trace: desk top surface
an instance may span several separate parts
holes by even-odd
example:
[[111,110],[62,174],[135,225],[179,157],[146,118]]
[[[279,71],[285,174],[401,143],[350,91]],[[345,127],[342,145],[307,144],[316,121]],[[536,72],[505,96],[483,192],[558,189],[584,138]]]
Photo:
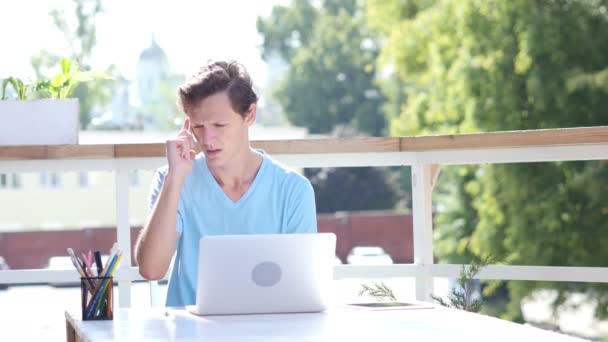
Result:
[[66,319],[73,327],[82,340],[91,341],[143,340],[148,341],[192,341],[196,340],[229,341],[405,341],[409,340],[428,341],[524,341],[580,341],[579,339],[482,315],[444,308],[373,311],[341,307],[336,307],[320,313],[206,316],[195,316],[183,308],[123,309],[116,310],[113,321],[80,321],[80,314],[66,312]]

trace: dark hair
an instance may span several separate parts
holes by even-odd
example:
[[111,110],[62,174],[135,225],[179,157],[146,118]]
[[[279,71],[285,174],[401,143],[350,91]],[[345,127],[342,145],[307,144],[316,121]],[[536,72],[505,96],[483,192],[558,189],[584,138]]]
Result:
[[177,104],[185,114],[194,106],[202,100],[207,97],[223,91],[227,91],[233,110],[243,116],[249,109],[252,103],[257,103],[258,98],[253,88],[251,78],[243,65],[235,61],[209,61],[199,69],[197,73],[192,76],[182,85],[178,88],[177,97]]

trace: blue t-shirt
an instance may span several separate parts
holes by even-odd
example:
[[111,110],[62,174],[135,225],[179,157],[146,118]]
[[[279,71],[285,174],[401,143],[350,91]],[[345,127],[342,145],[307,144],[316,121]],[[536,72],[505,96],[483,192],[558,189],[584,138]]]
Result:
[[[200,237],[208,235],[299,233],[317,233],[316,211],[313,188],[308,180],[298,173],[274,160],[259,149],[263,156],[263,160],[256,176],[249,188],[238,201],[234,202],[226,195],[209,170],[203,153],[195,158],[193,170],[186,179],[180,194],[176,228],[180,234],[168,287],[166,306],[176,306],[193,305],[196,301],[199,243]],[[161,189],[168,167],[163,167],[156,172],[152,185],[149,206],[153,208]]]

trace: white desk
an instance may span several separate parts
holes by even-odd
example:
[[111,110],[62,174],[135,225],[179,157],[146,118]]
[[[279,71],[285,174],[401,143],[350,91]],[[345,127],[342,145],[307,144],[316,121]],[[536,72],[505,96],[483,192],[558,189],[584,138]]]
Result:
[[467,341],[518,341],[582,341],[575,338],[486,316],[446,308],[382,311],[368,311],[337,307],[321,313],[259,315],[208,316],[204,317],[196,316],[181,308],[130,309],[120,309],[116,311],[113,321],[80,321],[80,313],[74,314],[66,311],[66,324],[68,341],[265,341],[407,341]]

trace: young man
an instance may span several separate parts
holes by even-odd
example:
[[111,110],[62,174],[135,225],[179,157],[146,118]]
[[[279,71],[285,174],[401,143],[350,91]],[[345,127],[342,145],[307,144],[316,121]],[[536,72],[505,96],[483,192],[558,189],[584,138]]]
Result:
[[[274,160],[262,151],[251,149],[247,130],[255,123],[257,96],[253,89],[251,79],[242,65],[234,61],[228,62],[219,61],[206,64],[188,81],[178,89],[178,104],[187,117],[177,138],[165,142],[168,166],[157,171],[152,186],[150,197],[151,214],[137,241],[136,256],[142,277],[151,280],[163,278],[175,253],[175,258],[169,282],[166,306],[179,306],[195,304],[198,265],[199,239],[206,235],[235,234],[305,233],[316,232],[316,211],[312,186],[307,179]],[[202,153],[196,155],[195,150],[198,144]]]

